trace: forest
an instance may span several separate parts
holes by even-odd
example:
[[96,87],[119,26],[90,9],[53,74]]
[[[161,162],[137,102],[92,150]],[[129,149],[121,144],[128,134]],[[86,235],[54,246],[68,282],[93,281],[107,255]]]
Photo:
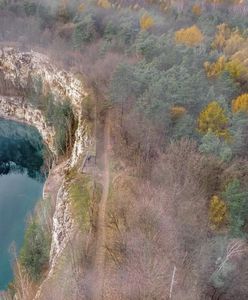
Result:
[[[65,175],[68,181],[74,216],[78,223],[79,238],[72,240],[58,271],[42,299],[52,300],[69,299],[192,300],[210,299],[215,300],[248,299],[248,243],[248,4],[247,0],[98,0],[24,1],[0,0],[0,44],[7,42],[25,51],[32,49],[47,54],[65,69],[81,74],[90,92],[88,102],[82,105],[82,115],[92,127],[101,128],[108,122],[111,147],[109,157],[110,184],[105,219],[105,234],[103,271],[104,281],[99,284],[99,275],[94,276],[94,255],[97,251],[97,207],[102,190],[93,179],[71,170]],[[22,265],[31,283],[25,287],[31,294],[19,292],[19,299],[27,300],[46,275],[48,264],[47,249],[51,236],[45,237],[50,230],[32,220],[28,226],[18,265]],[[67,98],[60,104],[54,104],[50,94],[45,98],[37,92],[29,91],[28,97],[33,105],[42,107],[48,120],[56,128],[57,146],[62,157],[69,156],[77,124]],[[8,300],[21,288],[18,275],[10,286]],[[95,284],[101,285],[100,294],[95,293]],[[61,288],[61,282],[67,279]]]

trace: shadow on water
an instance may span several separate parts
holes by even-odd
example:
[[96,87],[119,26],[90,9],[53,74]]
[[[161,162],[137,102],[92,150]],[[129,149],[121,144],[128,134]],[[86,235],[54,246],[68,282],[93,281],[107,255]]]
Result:
[[9,249],[12,243],[15,242],[17,250],[19,250],[23,241],[26,221],[28,215],[31,214],[38,200],[41,199],[44,180],[46,175],[44,168],[44,158],[45,148],[42,142],[42,138],[36,129],[30,126],[11,121],[0,119],[0,290],[5,289],[12,278],[11,257]]

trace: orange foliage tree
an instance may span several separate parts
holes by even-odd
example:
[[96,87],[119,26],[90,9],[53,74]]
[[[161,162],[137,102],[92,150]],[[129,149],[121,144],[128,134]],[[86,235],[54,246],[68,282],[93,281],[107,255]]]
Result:
[[225,113],[224,109],[220,106],[218,102],[212,100],[200,114],[198,118],[198,129],[200,133],[206,134],[210,132],[214,133],[216,136],[221,137],[227,139],[229,135],[228,132],[227,128],[228,124],[228,118]]
[[192,13],[196,15],[196,16],[200,16],[202,12],[201,6],[198,4],[194,4],[192,7]]
[[210,202],[209,211],[209,219],[211,223],[211,225],[213,229],[217,229],[227,221],[227,206],[225,202],[217,196],[215,195],[211,198]]
[[147,30],[154,26],[154,19],[151,17],[153,16],[151,16],[146,13],[140,18],[140,28],[143,30]]
[[171,118],[174,120],[178,119],[183,116],[186,112],[186,109],[184,107],[180,106],[173,106],[170,110]]
[[233,99],[232,106],[232,110],[234,113],[239,112],[244,112],[248,113],[248,93],[244,94],[238,97],[234,100]]
[[199,28],[195,25],[192,26],[187,28],[183,28],[176,32],[175,35],[175,39],[176,43],[181,43],[191,47],[199,45],[202,41],[203,41],[204,37],[202,33]]

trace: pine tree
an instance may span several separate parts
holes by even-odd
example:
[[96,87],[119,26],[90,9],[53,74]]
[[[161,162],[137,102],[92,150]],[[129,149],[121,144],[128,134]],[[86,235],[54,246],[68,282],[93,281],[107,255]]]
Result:
[[224,198],[228,205],[229,212],[230,232],[234,237],[239,237],[243,235],[242,230],[243,227],[248,213],[248,204],[247,200],[248,196],[248,192],[243,190],[242,189],[239,180],[235,179],[228,184],[223,194],[223,198]]

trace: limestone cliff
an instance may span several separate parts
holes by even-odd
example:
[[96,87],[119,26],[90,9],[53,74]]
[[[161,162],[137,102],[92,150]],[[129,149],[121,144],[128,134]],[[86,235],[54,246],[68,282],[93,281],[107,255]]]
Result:
[[[21,121],[37,127],[45,142],[53,153],[57,152],[54,145],[54,130],[47,125],[41,111],[27,103],[23,92],[32,84],[38,80],[41,80],[44,94],[49,90],[53,93],[56,102],[66,98],[70,100],[75,114],[78,119],[78,127],[75,135],[76,141],[72,152],[71,165],[75,165],[79,156],[83,153],[84,148],[90,144],[91,140],[84,125],[84,121],[81,117],[81,106],[83,101],[87,94],[82,82],[78,77],[71,73],[60,70],[52,64],[48,57],[42,54],[34,52],[21,53],[12,48],[4,48],[0,50],[0,101],[1,109],[0,116]],[[37,87],[33,86],[34,90]]]
[[0,117],[14,120],[23,122],[36,127],[41,135],[46,145],[48,146],[52,153],[56,154],[56,148],[54,144],[54,139],[55,133],[53,128],[47,125],[44,117],[41,111],[29,105],[22,100],[22,98],[18,97],[4,96],[0,95]]
[[[82,118],[81,111],[82,103],[87,95],[85,88],[81,80],[72,73],[59,70],[56,66],[52,64],[48,57],[36,52],[21,53],[12,48],[5,48],[0,51],[0,117],[11,119],[29,124],[35,126],[39,131],[44,141],[53,153],[56,155],[56,151],[54,138],[55,134],[54,129],[47,124],[42,112],[26,101],[24,91],[28,88],[30,84],[38,80],[42,80],[43,92],[51,91],[55,97],[55,101],[60,101],[60,99],[68,98],[71,102],[75,116],[78,118],[78,127],[75,134],[75,141],[72,152],[71,157],[67,163],[68,168],[75,166],[87,147],[92,144],[92,140],[88,133],[86,123]],[[62,179],[55,200],[55,210],[53,218],[52,247],[51,248],[50,262],[51,268],[49,274],[51,274],[57,259],[65,247],[73,231],[73,221],[70,214],[69,201]],[[45,187],[49,186],[46,182]]]

